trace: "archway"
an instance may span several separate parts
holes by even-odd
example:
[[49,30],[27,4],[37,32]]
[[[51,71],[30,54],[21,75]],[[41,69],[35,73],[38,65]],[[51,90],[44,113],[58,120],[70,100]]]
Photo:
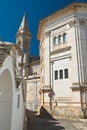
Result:
[[5,70],[0,76],[0,129],[3,130],[11,130],[11,124],[12,110],[12,81],[10,73],[8,70]]

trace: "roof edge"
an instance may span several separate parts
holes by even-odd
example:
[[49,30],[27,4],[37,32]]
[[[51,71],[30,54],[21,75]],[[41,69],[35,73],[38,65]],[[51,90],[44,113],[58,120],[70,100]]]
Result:
[[41,32],[44,26],[49,20],[53,20],[54,18],[59,17],[59,14],[61,17],[62,13],[66,12],[64,11],[68,12],[70,10],[74,11],[75,10],[79,8],[82,8],[83,7],[87,9],[87,2],[73,2],[67,5],[62,8],[60,8],[60,9],[56,11],[44,18],[40,20],[39,25],[37,36],[37,39],[40,40]]

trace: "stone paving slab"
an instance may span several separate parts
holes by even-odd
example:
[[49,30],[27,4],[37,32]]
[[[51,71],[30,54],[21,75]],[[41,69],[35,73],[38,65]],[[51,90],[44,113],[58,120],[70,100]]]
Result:
[[79,123],[72,123],[73,126],[79,130],[83,130],[83,125]]
[[83,119],[81,120],[79,121],[81,122],[76,122],[72,123],[73,126],[79,130],[87,130],[87,120]]

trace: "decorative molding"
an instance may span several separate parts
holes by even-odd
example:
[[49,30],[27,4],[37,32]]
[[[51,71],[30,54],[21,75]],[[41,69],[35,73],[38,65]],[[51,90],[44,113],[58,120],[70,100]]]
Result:
[[44,38],[45,38],[49,37],[50,33],[51,32],[45,32],[44,34]]
[[37,77],[34,77],[34,75],[28,75],[30,76],[26,79],[29,80],[33,80],[38,79],[36,80],[40,79],[40,75],[37,75]]
[[85,19],[79,19],[79,25],[84,25],[85,23]]
[[81,25],[79,26],[85,25],[86,19],[78,19],[76,20],[72,20],[68,22],[68,23],[70,27],[74,27],[76,24]]
[[29,65],[29,66],[34,65],[39,65],[40,63],[40,59],[38,59],[38,60],[30,62]]
[[44,93],[48,93],[52,91],[52,89],[48,88],[50,89],[42,89],[40,90]]
[[26,100],[26,95],[25,91],[26,93],[25,86],[24,82],[21,83],[22,89],[23,99],[25,103]]
[[61,48],[51,52],[50,54],[52,55],[64,52],[64,51],[68,51],[71,50],[71,46],[67,46],[69,47]]
[[17,75],[16,68],[17,70],[16,65],[16,52],[14,46],[12,49],[12,63],[14,75],[14,77],[16,84],[16,88],[18,88],[19,84],[19,83],[17,79]]
[[84,88],[87,92],[87,87],[71,87],[72,91],[80,91],[80,90],[84,92]]
[[78,83],[73,83],[71,88],[73,92],[74,91],[76,90],[77,91],[83,90],[81,91],[85,90],[83,89],[87,90],[87,83],[86,82],[82,83],[76,82]]
[[55,98],[55,100],[57,103],[62,102],[69,102],[73,99],[70,97],[59,97]]
[[21,32],[20,31],[16,34],[16,38],[18,38],[23,35],[25,36],[25,35],[29,38],[30,38],[31,40],[32,36],[30,32],[25,32],[27,31]]
[[87,87],[87,82],[80,82],[82,83],[76,82],[78,83],[73,83],[72,86],[75,87]]
[[10,50],[11,52],[12,45],[6,44],[3,42],[1,43],[0,44],[0,67],[1,67],[4,61],[9,54],[10,56]]
[[79,92],[80,88],[81,87],[69,87],[73,90],[71,91],[75,91],[76,90],[77,91],[78,90]]
[[57,11],[51,15],[50,15],[44,19],[40,21],[38,32],[37,39],[39,39],[39,41],[42,34],[42,31],[46,24],[50,21],[52,21],[58,18],[63,17],[63,16],[71,13],[75,13],[76,11],[83,10],[87,10],[87,3],[85,2],[81,3],[83,2],[79,3],[81,2],[76,3],[78,2],[74,3],[64,8]]
[[72,20],[68,22],[69,26],[72,27],[75,25],[75,20]]

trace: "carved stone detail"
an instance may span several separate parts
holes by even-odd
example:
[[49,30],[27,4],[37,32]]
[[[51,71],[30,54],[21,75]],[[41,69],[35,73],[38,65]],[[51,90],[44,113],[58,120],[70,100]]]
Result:
[[[75,3],[71,5],[66,7],[66,8],[56,11],[55,13],[45,18],[45,19],[42,20],[40,23],[40,25],[39,24],[38,39],[40,39],[41,36],[41,33],[46,23],[48,23],[49,21],[52,21],[52,20],[62,17],[63,15],[66,15],[67,13],[69,13],[69,12],[75,12],[79,10],[86,10],[87,9],[87,4],[86,3]],[[73,24],[70,24],[73,25]],[[72,22],[72,23],[74,23]]]
[[87,20],[83,19],[78,19],[76,20],[72,20],[68,22],[70,23],[68,23],[70,27],[72,27],[76,25],[76,24],[81,25],[79,26],[85,25],[85,21]]
[[85,19],[79,19],[79,25],[84,25],[85,23]]
[[44,36],[45,34],[45,38],[49,37],[50,32],[45,32]]
[[75,24],[76,23],[75,20],[70,20],[72,21],[68,21],[70,22],[68,23],[70,27],[73,27]]

